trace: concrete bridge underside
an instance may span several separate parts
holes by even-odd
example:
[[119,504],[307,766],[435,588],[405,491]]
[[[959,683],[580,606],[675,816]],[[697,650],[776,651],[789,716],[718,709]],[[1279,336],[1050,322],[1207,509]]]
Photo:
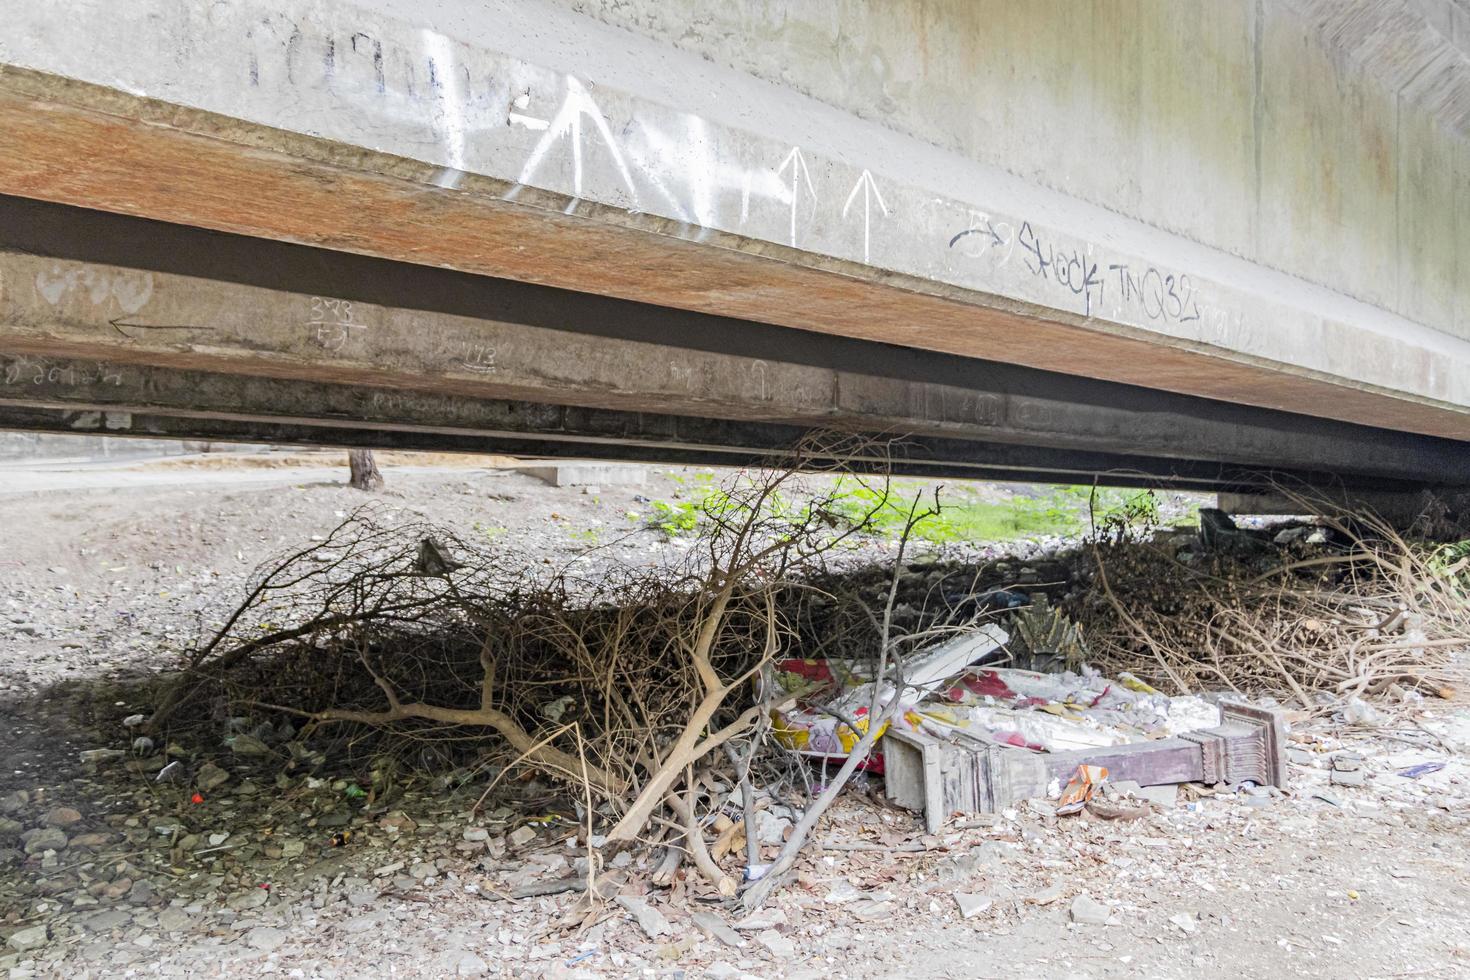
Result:
[[465,5],[441,0],[56,0],[0,0],[0,350],[0,425],[17,428],[733,462],[779,453],[812,427],[905,438],[900,466],[913,472],[1245,489],[1278,477],[1383,491],[1470,485],[1470,15],[1455,0],[1179,0],[1166,5],[992,0],[731,4],[716,0],[522,0]]

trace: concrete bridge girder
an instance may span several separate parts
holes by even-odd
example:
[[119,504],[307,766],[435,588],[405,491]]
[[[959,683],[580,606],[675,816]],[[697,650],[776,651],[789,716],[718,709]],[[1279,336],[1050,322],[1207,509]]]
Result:
[[335,5],[279,0],[201,6],[169,0],[67,0],[64,26],[55,6],[0,2],[13,29],[0,44],[0,120],[13,136],[0,151],[0,189],[13,193],[756,320],[1459,439],[1470,407],[1470,343],[1378,307],[1035,185],[784,89],[538,2],[464,7],[377,0]]
[[225,439],[310,441],[503,451],[620,454],[727,462],[780,454],[813,427],[905,438],[904,469],[998,478],[1161,482],[1203,488],[1257,483],[1247,470],[1274,469],[1309,482],[1470,483],[1470,460],[1457,443],[959,358],[321,250],[13,199],[0,199],[0,320],[7,325],[0,356],[0,422],[19,428],[60,428]]

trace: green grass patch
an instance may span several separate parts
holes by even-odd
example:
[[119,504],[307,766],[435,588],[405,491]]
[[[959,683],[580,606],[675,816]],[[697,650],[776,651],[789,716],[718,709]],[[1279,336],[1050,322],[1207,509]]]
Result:
[[[944,485],[939,492],[939,512],[923,519],[915,528],[914,539],[933,544],[968,542],[1002,542],[1045,536],[1074,536],[1088,531],[1093,521],[1099,530],[1157,524],[1159,516],[1156,498],[1148,491],[1099,489],[1083,486],[1062,486],[1037,495],[1015,494],[1001,501],[983,499],[970,485]],[[935,484],[912,480],[895,480],[885,489],[881,483],[847,476],[838,478],[826,510],[853,525],[867,519],[871,533],[878,536],[896,536],[902,532],[916,497],[921,497],[919,511],[933,507]],[[674,500],[652,500],[649,514],[641,519],[672,537],[694,533],[706,513],[719,512],[730,503],[727,495],[715,484],[712,475],[700,473],[691,479],[678,479],[681,489]],[[771,506],[788,510],[799,509],[791,500],[773,497]]]

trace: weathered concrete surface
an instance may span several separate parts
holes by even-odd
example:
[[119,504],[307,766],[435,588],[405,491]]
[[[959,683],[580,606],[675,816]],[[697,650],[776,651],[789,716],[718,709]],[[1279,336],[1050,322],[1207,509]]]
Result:
[[[1470,344],[1465,324],[1470,159],[1443,97],[1388,90],[1383,76],[1343,58],[1321,23],[1287,3],[934,3],[737,5],[744,35],[762,39],[737,59],[718,29],[727,6],[704,1],[579,5],[640,28],[642,37],[543,0],[465,5],[442,2],[249,0],[203,6],[176,0],[67,0],[47,6],[0,0],[9,27],[0,42],[1,191],[969,356],[1457,439],[1470,435]],[[205,337],[175,336],[171,356],[210,355]],[[163,323],[149,296],[128,315]],[[824,79],[856,75],[862,83],[843,88]],[[826,43],[835,31],[862,50]]]

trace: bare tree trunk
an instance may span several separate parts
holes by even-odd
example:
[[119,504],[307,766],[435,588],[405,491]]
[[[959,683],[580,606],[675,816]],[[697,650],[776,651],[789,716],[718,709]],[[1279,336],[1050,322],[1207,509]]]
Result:
[[371,492],[382,488],[384,481],[381,473],[377,467],[372,450],[353,449],[349,451],[350,486],[356,489]]

